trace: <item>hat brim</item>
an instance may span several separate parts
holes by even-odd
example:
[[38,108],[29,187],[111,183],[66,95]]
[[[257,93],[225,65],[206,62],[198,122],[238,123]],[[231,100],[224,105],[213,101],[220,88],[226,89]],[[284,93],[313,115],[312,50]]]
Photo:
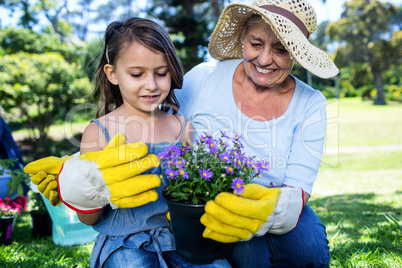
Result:
[[211,36],[208,47],[210,55],[214,58],[219,60],[238,59],[243,57],[242,33],[245,25],[250,17],[255,14],[259,14],[267,24],[271,26],[278,38],[290,54],[292,58],[298,64],[317,76],[323,78],[329,78],[335,76],[340,72],[328,55],[323,51],[312,45],[302,32],[292,21],[285,17],[258,7],[255,7],[244,4],[233,3],[228,5],[223,11],[221,16]]

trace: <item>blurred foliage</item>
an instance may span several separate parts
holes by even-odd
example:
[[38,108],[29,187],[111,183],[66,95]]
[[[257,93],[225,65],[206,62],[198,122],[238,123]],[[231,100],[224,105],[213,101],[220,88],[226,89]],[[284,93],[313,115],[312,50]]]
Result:
[[10,113],[17,112],[19,119],[29,131],[31,139],[39,150],[46,144],[48,131],[49,128],[56,119],[65,117],[68,112],[76,105],[83,101],[83,97],[87,95],[91,86],[88,79],[77,65],[72,63],[68,63],[60,54],[53,52],[49,52],[41,54],[31,54],[23,52],[19,52],[15,54],[0,56],[0,60],[2,64],[0,67],[0,104],[6,112]]
[[183,62],[184,70],[188,71],[196,65],[204,61],[207,53],[208,40],[216,23],[216,19],[214,16],[214,7],[220,10],[219,1],[211,1],[219,6],[216,7],[201,0],[182,1],[172,0],[154,0],[154,5],[147,10],[147,12],[156,15],[161,22],[165,24],[171,34],[174,43],[179,56]]
[[29,202],[28,204],[30,211],[36,211],[40,213],[47,213],[47,209],[45,204],[40,193],[38,192],[29,191],[28,193],[29,197]]
[[80,55],[79,62],[81,62],[82,67],[87,77],[91,78],[95,75],[96,69],[98,65],[103,51],[102,52],[103,47],[102,40],[98,39],[95,39],[87,43],[87,45],[84,49],[82,54]]
[[7,184],[9,188],[8,189],[6,196],[9,196],[14,193],[15,190],[17,190],[18,196],[22,196],[24,193],[23,184],[28,184],[30,180],[29,179],[28,175],[24,172],[23,173],[23,169],[22,165],[21,167],[17,165],[18,160],[16,159],[0,159],[0,176],[5,174],[9,174],[11,177]]
[[341,42],[336,52],[335,62],[339,67],[352,69],[355,74],[347,78],[352,83],[359,83],[366,84],[371,80],[377,92],[374,104],[386,104],[384,86],[384,72],[388,70],[393,66],[402,64],[401,45],[401,33],[402,11],[395,6],[389,3],[383,3],[376,0],[352,0],[345,3],[345,9],[341,16],[341,20],[329,24],[328,31],[330,38]]
[[55,52],[60,53],[68,62],[77,61],[79,53],[78,52],[84,47],[83,43],[74,44],[61,42],[59,38],[56,35],[45,33],[40,34],[29,29],[21,29],[8,27],[6,28],[0,28],[0,55],[10,54],[14,54],[18,52],[36,53]]

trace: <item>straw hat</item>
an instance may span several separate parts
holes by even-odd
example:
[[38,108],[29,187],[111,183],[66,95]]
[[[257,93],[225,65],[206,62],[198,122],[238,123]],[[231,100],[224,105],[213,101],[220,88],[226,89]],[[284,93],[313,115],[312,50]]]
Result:
[[317,24],[316,13],[312,6],[305,0],[255,0],[251,5],[236,3],[229,4],[223,11],[217,25],[214,30],[210,39],[209,46],[209,52],[212,57],[219,60],[243,58],[243,46],[241,38],[243,29],[250,17],[255,14],[259,14],[265,22],[269,24],[277,36],[296,62],[312,73],[322,78],[329,78],[337,75],[339,71],[328,55],[323,51],[312,45],[309,41],[310,35],[316,30]]

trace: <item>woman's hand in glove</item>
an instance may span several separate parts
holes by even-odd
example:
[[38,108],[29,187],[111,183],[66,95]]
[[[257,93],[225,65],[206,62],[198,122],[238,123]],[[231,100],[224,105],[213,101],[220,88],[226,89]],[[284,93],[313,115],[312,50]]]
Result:
[[269,188],[256,184],[249,184],[245,186],[245,192],[239,196],[231,193],[221,193],[212,201],[207,202],[205,209],[205,213],[201,218],[201,223],[206,226],[203,236],[220,242],[227,243],[237,242],[241,240],[248,240],[255,236],[261,236],[267,233],[282,234],[289,232],[296,226],[303,208],[303,191],[299,188]]

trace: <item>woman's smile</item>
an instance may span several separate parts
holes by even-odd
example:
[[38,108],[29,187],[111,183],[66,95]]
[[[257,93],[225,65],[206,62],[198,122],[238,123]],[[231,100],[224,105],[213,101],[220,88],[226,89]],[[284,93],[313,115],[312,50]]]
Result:
[[269,74],[274,72],[275,70],[270,69],[266,69],[258,67],[259,66],[254,65],[256,70],[257,70],[257,72],[264,74]]

